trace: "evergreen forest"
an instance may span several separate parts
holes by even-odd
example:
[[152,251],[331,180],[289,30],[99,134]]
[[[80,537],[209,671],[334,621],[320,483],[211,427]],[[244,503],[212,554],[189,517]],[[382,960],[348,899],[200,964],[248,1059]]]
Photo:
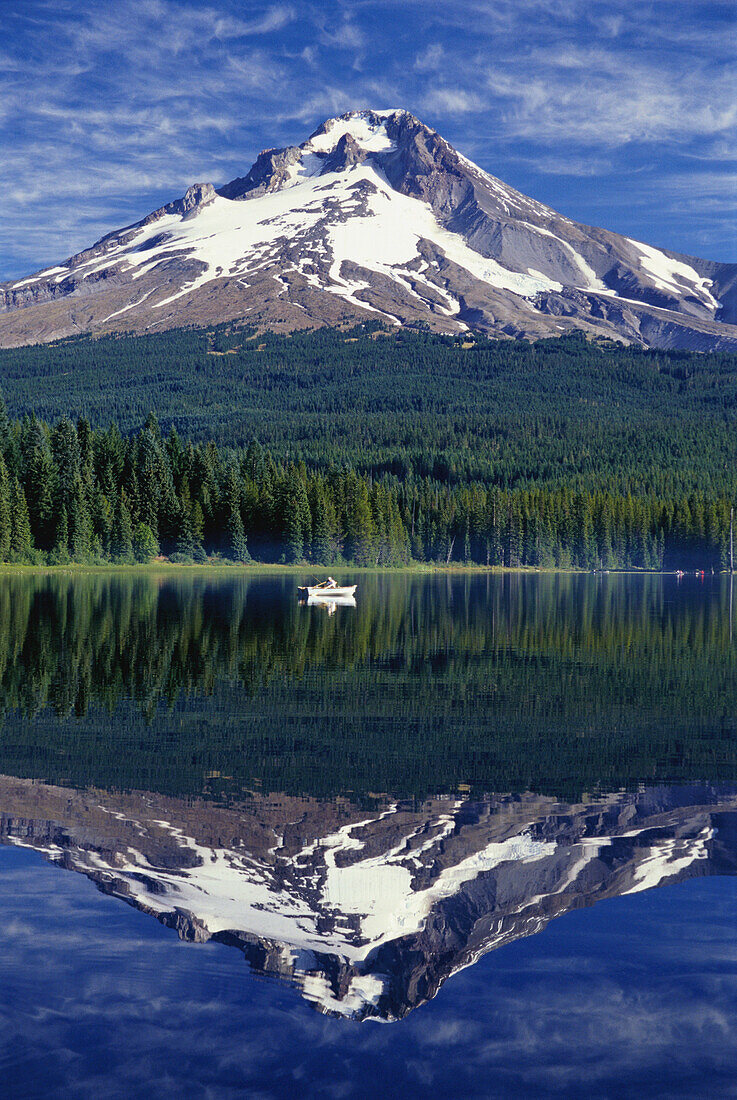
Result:
[[730,513],[737,496],[737,356],[654,351],[573,337],[529,343],[391,331],[368,325],[349,332],[326,330],[283,336],[223,326],[140,337],[82,338],[0,352],[0,376],[13,418],[0,408],[0,559],[7,562],[146,562],[162,554],[177,562],[224,560],[379,566],[424,562],[593,569],[722,569],[730,564]]

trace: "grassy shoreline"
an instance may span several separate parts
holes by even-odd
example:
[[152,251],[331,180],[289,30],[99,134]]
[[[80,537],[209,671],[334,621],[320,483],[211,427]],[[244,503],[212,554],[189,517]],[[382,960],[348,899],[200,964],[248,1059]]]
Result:
[[[332,572],[366,575],[391,575],[400,574],[423,575],[463,575],[470,574],[493,575],[594,575],[592,571],[573,567],[545,567],[525,566],[513,567],[455,563],[416,563],[399,566],[355,566],[350,564],[325,566],[309,564],[207,562],[203,563],[176,563],[165,561],[155,561],[148,563],[120,564],[116,563],[18,564],[0,564],[0,575],[87,574],[150,575],[199,574],[231,576],[294,575],[328,576]],[[636,569],[612,569],[598,575],[647,575],[674,576],[679,574],[675,571]],[[729,575],[729,569],[724,569],[713,575]]]

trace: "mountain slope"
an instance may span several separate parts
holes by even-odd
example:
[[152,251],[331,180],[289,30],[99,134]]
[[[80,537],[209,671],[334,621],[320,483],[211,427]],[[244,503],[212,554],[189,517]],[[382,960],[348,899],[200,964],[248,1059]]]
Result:
[[681,256],[571,221],[479,169],[406,111],[362,111],[328,120],[302,145],[262,152],[248,173],[217,190],[210,183],[193,185],[184,197],[107,236],[57,267],[0,287],[0,345],[40,342],[80,332],[144,331],[239,318],[280,330],[380,319],[390,324],[422,323],[441,331],[456,332],[471,328],[498,335],[536,337],[558,335],[573,328],[654,346],[722,350],[737,349],[737,266]]

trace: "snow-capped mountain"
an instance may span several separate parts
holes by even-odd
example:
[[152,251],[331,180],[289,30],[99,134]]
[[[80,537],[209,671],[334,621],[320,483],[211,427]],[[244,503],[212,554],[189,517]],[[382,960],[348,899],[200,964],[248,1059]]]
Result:
[[322,1012],[362,1019],[396,1020],[435,995],[449,976],[496,948],[541,930],[554,917],[600,900],[700,875],[737,873],[737,790],[706,786],[645,788],[631,793],[619,792],[572,805],[534,794],[492,796],[476,801],[439,797],[421,804],[386,803],[366,812],[344,799],[328,802],[285,796],[257,796],[238,807],[147,794],[61,788],[29,780],[0,777],[0,842],[34,848],[62,867],[83,873],[100,887],[197,942],[212,939],[240,948],[253,970],[291,981]]
[[703,349],[737,349],[737,265],[715,263],[660,250],[619,235],[573,222],[484,172],[407,111],[356,111],[324,122],[302,145],[262,152],[247,174],[217,189],[211,183],[195,184],[180,198],[52,268],[0,287],[0,345],[34,342],[82,332],[155,331],[174,326],[239,319],[280,330],[378,319],[390,325],[418,323],[449,333],[475,329],[494,335],[537,337],[556,335],[575,329],[655,346]]

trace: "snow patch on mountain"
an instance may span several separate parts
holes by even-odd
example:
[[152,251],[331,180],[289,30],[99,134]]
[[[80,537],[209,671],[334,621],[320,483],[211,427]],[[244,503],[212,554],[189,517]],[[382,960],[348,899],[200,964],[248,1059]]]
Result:
[[556,847],[555,843],[534,840],[528,833],[504,841],[491,843],[483,850],[442,871],[433,884],[423,890],[413,889],[413,870],[404,863],[408,852],[406,839],[396,850],[346,866],[336,866],[334,851],[326,854],[327,875],[323,897],[327,907],[359,917],[362,936],[374,945],[419,931],[432,909],[440,900],[454,895],[462,885],[506,861],[525,862],[537,860],[553,853]]
[[393,151],[397,148],[396,143],[388,136],[385,123],[378,125],[371,123],[370,114],[385,118],[391,117],[391,112],[362,112],[350,118],[329,120],[325,125],[325,132],[313,135],[302,148],[308,152],[326,152],[334,150],[343,136],[349,134],[360,147],[369,152],[383,153]]
[[568,252],[581,272],[583,277],[582,284],[576,289],[589,290],[602,290],[606,289],[602,281],[574,247],[557,234],[546,228],[522,220],[521,224],[531,231],[554,240]]
[[101,324],[115,317],[119,316],[140,305],[159,288],[154,288],[144,293],[138,300],[137,300],[115,311],[100,320]]
[[58,266],[44,270],[33,276],[12,284],[12,289],[18,289],[41,281],[59,272],[67,273],[67,268]]
[[419,256],[418,243],[427,240],[438,246],[447,258],[476,278],[497,288],[510,290],[521,296],[532,297],[541,290],[561,290],[561,284],[540,275],[536,276],[511,271],[492,259],[483,256],[468,246],[462,236],[441,227],[428,204],[392,190],[383,176],[374,167],[362,167],[362,176],[374,184],[377,191],[369,197],[370,216],[354,217],[345,222],[333,224],[329,231],[336,261],[351,260],[361,266],[396,278],[394,268],[408,264]]
[[694,268],[683,262],[668,256],[658,249],[627,237],[639,253],[640,264],[658,288],[666,292],[680,296],[687,290],[698,297],[715,312],[720,308],[720,303],[714,298],[709,289],[712,285],[712,281],[699,275]]

